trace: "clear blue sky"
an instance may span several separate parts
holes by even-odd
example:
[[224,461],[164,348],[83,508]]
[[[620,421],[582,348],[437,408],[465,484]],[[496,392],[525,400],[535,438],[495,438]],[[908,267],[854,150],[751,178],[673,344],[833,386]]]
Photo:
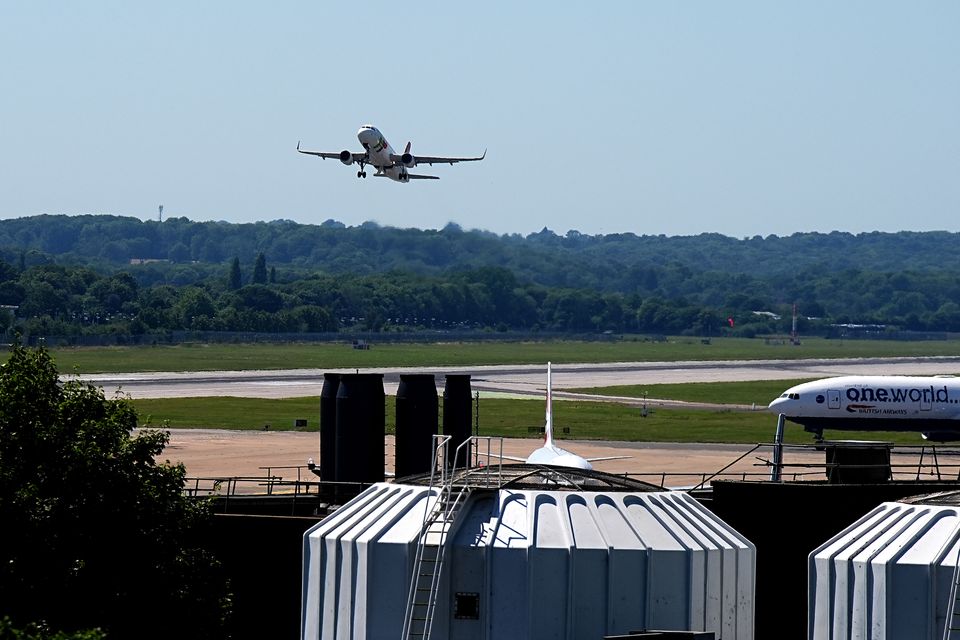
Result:
[[[439,228],[452,220],[464,227],[523,234],[538,230],[681,235],[716,232],[736,237],[811,231],[960,230],[960,1],[662,2],[533,3],[297,2],[0,2],[0,218],[45,213],[108,213],[150,218],[163,202],[166,216],[239,222],[284,218],[310,224],[333,218],[352,225],[368,220],[399,227]],[[376,124],[397,149],[412,139],[414,152],[442,155],[489,153],[484,163],[429,167],[441,180],[404,185],[380,179],[357,180],[355,168],[294,153],[298,139],[311,150],[360,150],[355,130],[365,122]]]

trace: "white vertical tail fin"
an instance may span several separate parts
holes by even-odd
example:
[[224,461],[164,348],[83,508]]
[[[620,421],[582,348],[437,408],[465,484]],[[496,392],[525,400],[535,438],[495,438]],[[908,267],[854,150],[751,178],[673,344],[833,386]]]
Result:
[[547,362],[547,379],[546,402],[545,427],[545,446],[553,446],[553,437],[552,432],[553,428],[552,421],[552,378],[551,363]]
[[410,153],[412,142],[410,141],[407,142],[404,152],[404,154]]

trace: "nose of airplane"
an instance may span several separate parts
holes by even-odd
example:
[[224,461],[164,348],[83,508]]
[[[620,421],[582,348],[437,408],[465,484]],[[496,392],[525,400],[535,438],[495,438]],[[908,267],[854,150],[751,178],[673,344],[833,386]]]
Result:
[[782,408],[785,403],[786,399],[781,397],[778,397],[769,403],[767,410],[774,413],[782,413]]
[[362,143],[371,144],[376,141],[375,140],[376,135],[372,128],[367,127],[363,127],[358,130],[357,135],[358,138]]

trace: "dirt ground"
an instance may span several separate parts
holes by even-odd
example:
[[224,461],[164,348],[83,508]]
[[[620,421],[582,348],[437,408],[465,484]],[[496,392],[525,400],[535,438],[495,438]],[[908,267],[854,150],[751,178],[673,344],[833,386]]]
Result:
[[[159,459],[184,464],[192,485],[202,487],[213,479],[251,478],[237,483],[237,492],[254,493],[262,490],[262,483],[256,479],[269,475],[280,476],[285,480],[314,479],[305,468],[308,458],[319,461],[319,433],[188,429],[171,429],[171,441]],[[696,485],[712,476],[729,479],[742,479],[745,473],[753,479],[768,478],[774,449],[769,444],[756,449],[753,445],[607,442],[564,440],[557,444],[583,457],[629,456],[621,459],[593,462],[595,470],[627,475],[666,487],[688,487]],[[825,454],[812,448],[788,447],[784,451],[784,479],[825,480]],[[894,454],[892,458],[894,474],[897,479],[937,479],[937,470],[928,450],[923,459],[919,450]],[[524,457],[543,443],[540,439],[513,439],[503,438],[503,454]],[[956,457],[940,454],[939,465],[944,476],[957,477],[960,463]],[[394,437],[388,436],[385,443],[386,469],[393,472]],[[497,454],[497,443],[493,440],[492,451]]]
[[[270,474],[296,480],[299,467],[305,466],[309,457],[319,461],[319,433],[176,429],[171,431],[171,441],[161,457],[175,463],[182,462],[191,478],[261,477]],[[751,452],[753,445],[684,444],[622,442],[602,442],[563,440],[559,445],[583,457],[629,456],[623,459],[593,462],[596,470],[619,474],[628,473],[640,479],[669,486],[690,486],[730,465],[724,477],[745,474],[769,474],[769,467],[762,461],[772,459],[772,449],[767,447]],[[505,439],[503,443],[503,454],[524,457],[543,443],[540,439]],[[823,453],[811,452],[789,455],[788,461],[802,462],[823,462]],[[393,436],[388,436],[385,445],[387,470],[393,471]],[[255,482],[250,481],[246,491],[254,491]],[[496,454],[498,445],[494,442],[491,449]]]

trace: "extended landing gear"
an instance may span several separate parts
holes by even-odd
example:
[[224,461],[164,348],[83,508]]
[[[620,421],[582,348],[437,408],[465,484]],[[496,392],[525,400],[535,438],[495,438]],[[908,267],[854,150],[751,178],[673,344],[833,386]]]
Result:
[[360,169],[357,174],[358,179],[359,178],[365,178],[368,176],[367,175],[364,169],[365,165],[365,161],[360,161],[359,164]]
[[809,427],[805,426],[804,429],[807,432],[811,433],[813,436],[815,445],[817,445],[817,450],[823,450],[822,445],[824,444],[823,429],[815,427]]

